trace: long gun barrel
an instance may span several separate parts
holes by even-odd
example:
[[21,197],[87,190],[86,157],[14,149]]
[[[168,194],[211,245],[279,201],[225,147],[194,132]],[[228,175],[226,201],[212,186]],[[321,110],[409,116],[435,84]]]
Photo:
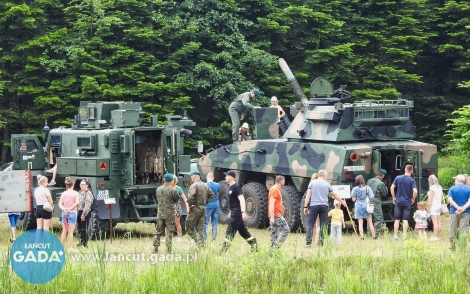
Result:
[[279,65],[282,70],[284,73],[290,85],[292,90],[297,98],[301,101],[302,105],[306,107],[308,100],[306,96],[302,90],[299,84],[286,62],[283,58],[279,58]]

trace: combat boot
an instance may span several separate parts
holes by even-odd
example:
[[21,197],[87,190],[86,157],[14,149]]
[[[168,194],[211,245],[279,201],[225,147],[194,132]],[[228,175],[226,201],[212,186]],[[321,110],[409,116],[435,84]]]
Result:
[[258,246],[256,238],[251,237],[246,241],[250,244],[251,248],[251,252],[258,252]]

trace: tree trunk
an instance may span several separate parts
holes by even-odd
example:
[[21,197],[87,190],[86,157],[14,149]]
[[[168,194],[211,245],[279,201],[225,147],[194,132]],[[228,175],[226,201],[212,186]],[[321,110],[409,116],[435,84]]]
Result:
[[[4,163],[8,162],[10,157],[9,154],[9,147],[4,143],[2,143],[1,154],[0,162],[3,163]],[[9,125],[7,124],[5,124],[3,128],[2,141],[7,142],[10,138]]]

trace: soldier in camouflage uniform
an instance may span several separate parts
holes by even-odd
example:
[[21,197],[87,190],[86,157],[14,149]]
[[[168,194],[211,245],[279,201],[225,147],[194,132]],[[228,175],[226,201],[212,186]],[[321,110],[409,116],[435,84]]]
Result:
[[160,245],[160,238],[165,235],[165,228],[167,228],[169,233],[166,242],[168,253],[171,253],[172,245],[172,238],[174,234],[175,230],[174,213],[174,208],[175,204],[179,202],[179,196],[176,190],[172,188],[170,184],[174,178],[173,174],[164,174],[164,185],[157,188],[156,193],[158,208],[156,228],[156,233],[153,245],[154,247],[154,253],[158,253],[158,248]]
[[231,118],[232,124],[232,136],[234,142],[238,141],[239,133],[240,120],[244,120],[244,113],[247,108],[252,109],[254,108],[259,108],[250,104],[250,102],[256,97],[259,97],[260,91],[255,88],[251,92],[247,92],[240,95],[230,104],[229,109],[229,114]]
[[188,216],[186,220],[186,226],[188,229],[188,233],[194,240],[199,247],[204,247],[205,240],[204,239],[203,234],[205,215],[205,207],[207,203],[211,202],[214,197],[214,195],[212,191],[206,184],[201,181],[199,171],[192,171],[191,176],[192,184],[189,189],[187,200],[190,210]]
[[[374,211],[372,215],[375,232],[376,235],[378,235],[382,227],[383,223],[383,216],[381,199],[387,196],[388,192],[388,188],[386,186],[383,182],[383,180],[388,172],[384,169],[379,169],[378,174],[377,172],[377,177],[369,179],[367,185],[373,190],[374,198],[370,198],[370,204],[374,204]],[[368,233],[370,230],[368,225],[368,227]]]

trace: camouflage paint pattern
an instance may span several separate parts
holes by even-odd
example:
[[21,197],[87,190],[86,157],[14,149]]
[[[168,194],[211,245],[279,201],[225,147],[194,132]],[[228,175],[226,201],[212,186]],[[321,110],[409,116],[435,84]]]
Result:
[[[342,88],[333,91],[332,85],[324,77],[314,81],[311,86],[312,98],[308,100],[284,60],[280,59],[279,63],[299,101],[295,105],[296,115],[286,133],[279,140],[273,136],[269,130],[277,120],[277,112],[271,113],[269,108],[261,108],[253,109],[256,126],[254,134],[257,140],[245,141],[218,147],[202,156],[198,162],[198,168],[203,177],[209,172],[214,171],[215,181],[220,181],[224,179],[223,171],[233,169],[238,171],[238,182],[242,185],[251,182],[263,183],[269,188],[275,175],[285,175],[287,184],[295,186],[299,194],[303,194],[313,173],[323,170],[328,172],[327,180],[334,185],[347,185],[354,186],[355,176],[362,175],[366,181],[376,176],[379,168],[385,168],[388,174],[384,181],[388,188],[396,176],[403,174],[404,166],[411,163],[415,168],[413,176],[417,182],[419,197],[423,197],[428,189],[427,180],[430,174],[437,174],[437,146],[412,140],[416,135],[409,114],[414,102],[405,99],[372,101],[372,100],[344,104],[342,99],[351,95]],[[384,212],[384,216],[387,220],[391,219],[389,206]],[[390,205],[386,200],[384,205]]]
[[204,183],[199,180],[193,183],[190,188],[188,194],[188,204],[190,207],[190,211],[186,220],[187,231],[189,236],[194,239],[194,240],[198,246],[204,246],[203,230],[204,226],[205,212],[205,207],[214,197],[212,190]]

